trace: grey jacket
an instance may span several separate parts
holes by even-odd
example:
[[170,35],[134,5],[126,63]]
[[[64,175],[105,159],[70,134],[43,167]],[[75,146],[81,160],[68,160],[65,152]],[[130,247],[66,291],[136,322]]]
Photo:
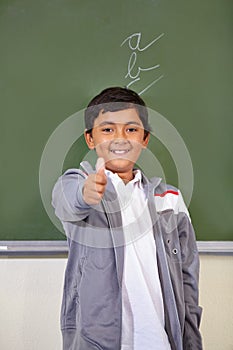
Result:
[[[67,236],[69,247],[69,253],[65,276],[64,289],[61,314],[61,327],[63,335],[63,350],[120,350],[121,342],[122,292],[121,288],[124,260],[124,240],[120,209],[115,190],[109,179],[104,196],[100,204],[92,207],[85,204],[82,198],[82,189],[87,173],[93,171],[88,163],[82,162],[85,172],[77,169],[71,169],[61,176],[54,187],[52,203],[55,209],[55,213],[61,221]],[[198,305],[198,285],[199,261],[194,232],[189,217],[179,204],[182,195],[176,189],[161,183],[161,179],[155,178],[149,180],[143,175],[142,181],[145,192],[148,197],[148,205],[153,225],[153,230],[156,247],[159,272],[164,302],[165,322],[165,328],[168,335],[172,350],[202,350],[202,343],[199,327],[201,315],[201,309]],[[174,199],[166,204],[166,193],[174,193]],[[160,202],[159,208],[156,207],[156,195]]]

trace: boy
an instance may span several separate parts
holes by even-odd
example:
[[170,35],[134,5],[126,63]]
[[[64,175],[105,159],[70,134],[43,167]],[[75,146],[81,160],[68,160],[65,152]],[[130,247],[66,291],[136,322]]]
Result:
[[198,305],[198,284],[199,262],[194,232],[180,192],[176,189],[161,183],[161,179],[155,178],[148,180],[141,171],[133,168],[142,150],[148,146],[150,131],[148,121],[148,113],[143,100],[133,91],[125,88],[113,87],[104,90],[90,102],[85,112],[85,137],[88,147],[96,151],[98,158],[95,171],[87,162],[80,163],[84,170],[72,169],[67,171],[60,177],[53,190],[53,204],[56,214],[61,221],[68,238],[69,253],[66,271],[61,317],[64,350],[174,350],[203,349],[199,329],[201,309]]

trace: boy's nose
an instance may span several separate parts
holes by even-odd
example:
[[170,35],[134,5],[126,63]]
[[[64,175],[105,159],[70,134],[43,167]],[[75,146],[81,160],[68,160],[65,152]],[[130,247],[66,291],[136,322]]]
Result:
[[118,143],[118,139],[120,143],[121,140],[121,142],[125,140],[126,138],[125,132],[124,132],[123,128],[117,128],[115,135],[115,139]]
[[127,143],[128,142],[126,138],[120,138],[116,137],[118,138],[114,138],[114,142],[113,140],[114,144],[119,145],[123,145]]

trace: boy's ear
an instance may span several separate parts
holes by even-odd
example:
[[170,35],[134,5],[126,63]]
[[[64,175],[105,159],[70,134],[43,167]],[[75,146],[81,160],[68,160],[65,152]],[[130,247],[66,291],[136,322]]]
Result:
[[149,142],[150,137],[150,133],[148,131],[148,135],[147,133],[146,137],[144,137],[143,142],[143,148],[147,148],[147,146]]
[[89,131],[88,133],[86,129],[84,132],[84,134],[85,140],[89,149],[94,149],[95,147],[94,142],[92,136],[92,135]]

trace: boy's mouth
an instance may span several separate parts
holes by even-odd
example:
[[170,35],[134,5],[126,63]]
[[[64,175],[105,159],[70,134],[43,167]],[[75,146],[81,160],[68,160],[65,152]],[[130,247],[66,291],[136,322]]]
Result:
[[110,152],[116,155],[123,155],[127,154],[130,150],[131,149],[122,149],[124,150],[120,149],[112,149],[114,150],[110,150]]

